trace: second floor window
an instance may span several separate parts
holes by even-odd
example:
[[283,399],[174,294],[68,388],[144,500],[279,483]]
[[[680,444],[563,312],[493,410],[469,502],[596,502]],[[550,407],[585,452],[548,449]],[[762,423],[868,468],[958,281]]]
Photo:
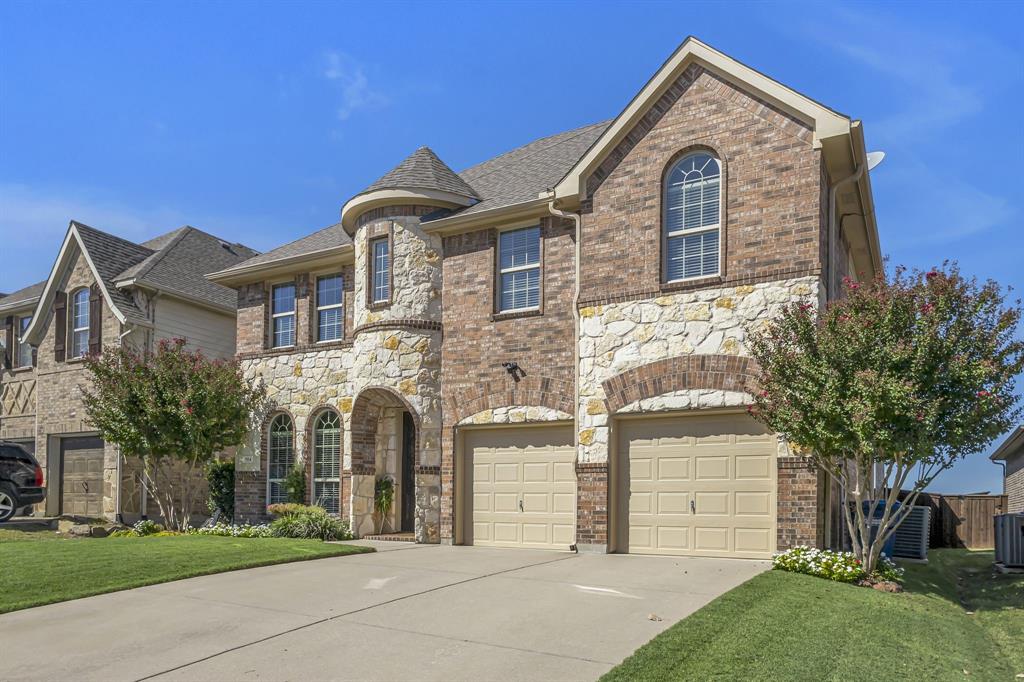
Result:
[[719,160],[704,151],[685,156],[673,165],[666,176],[663,196],[664,264],[665,279],[672,281],[709,276],[719,273],[721,212],[721,166]]
[[72,309],[71,358],[83,358],[89,351],[90,305],[90,294],[88,289],[79,289],[74,295]]
[[390,272],[390,246],[389,241],[387,237],[371,240],[371,303],[387,302],[390,298],[391,281]]
[[31,346],[22,340],[32,320],[32,316],[27,316],[19,319],[18,326],[19,331],[17,345],[18,352],[17,355],[17,367],[28,367],[33,364],[32,360],[33,350]]
[[318,277],[317,282],[317,341],[331,341],[340,340],[343,335],[344,320],[343,297],[343,280],[341,274]]
[[294,283],[275,285],[272,289],[271,313],[272,323],[272,346],[275,348],[293,346],[295,342],[295,287]]
[[498,248],[499,280],[499,311],[503,312],[510,311],[536,309],[540,304],[540,226],[534,226],[525,228],[500,232]]

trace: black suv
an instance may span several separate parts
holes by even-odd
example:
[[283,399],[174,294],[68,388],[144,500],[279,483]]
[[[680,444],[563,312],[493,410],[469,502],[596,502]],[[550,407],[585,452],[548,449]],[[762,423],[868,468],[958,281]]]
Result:
[[0,441],[0,522],[5,522],[15,515],[17,511],[23,507],[44,501],[46,493],[43,477],[43,471],[33,455],[21,446],[15,443]]

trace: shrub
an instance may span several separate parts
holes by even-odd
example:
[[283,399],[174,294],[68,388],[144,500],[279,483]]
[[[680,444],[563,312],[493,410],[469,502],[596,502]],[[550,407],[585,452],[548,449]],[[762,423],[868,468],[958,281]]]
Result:
[[274,536],[278,537],[329,540],[347,540],[352,538],[347,522],[341,520],[328,514],[326,510],[320,507],[310,507],[299,505],[291,505],[287,512],[282,513],[269,525]]
[[[853,583],[869,578],[860,561],[852,552],[842,552],[815,549],[804,546],[799,546],[774,556],[773,568],[786,571],[816,576],[840,582]],[[883,555],[878,564],[878,571],[870,578],[895,582],[903,582],[903,569],[897,568],[893,561]]]
[[141,536],[153,535],[161,532],[165,529],[161,525],[151,520],[139,520],[133,527],[133,530],[136,535]]
[[206,475],[210,491],[207,505],[212,515],[219,509],[223,516],[229,520],[233,519],[234,507],[234,496],[235,466],[233,460],[214,460],[206,466]]
[[275,503],[277,504],[272,504],[267,507],[267,513],[273,517],[279,517],[301,512],[309,508],[307,505],[294,503]]
[[234,525],[223,523],[218,523],[211,526],[199,528],[190,529],[189,533],[195,535],[221,536],[226,537],[255,538],[260,538],[273,537],[270,527],[266,524],[252,525],[247,524],[239,525]]

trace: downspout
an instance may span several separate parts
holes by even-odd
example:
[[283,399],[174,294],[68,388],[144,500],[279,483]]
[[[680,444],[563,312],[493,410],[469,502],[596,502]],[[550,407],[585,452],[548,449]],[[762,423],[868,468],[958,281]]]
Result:
[[[123,455],[119,451],[116,460],[116,480],[117,484],[115,488],[115,520],[119,523],[124,523],[122,508],[122,480],[123,468],[122,463]],[[135,325],[126,325],[126,329],[118,337],[118,345],[120,346],[125,338],[136,330]],[[143,491],[143,500],[145,495],[145,488]]]
[[[554,198],[547,205],[548,210],[551,215],[565,219],[571,219],[575,226],[574,288],[572,303],[572,313],[574,324],[573,354],[574,358],[574,405],[573,412],[574,434],[574,442],[578,449],[580,385],[580,363],[579,348],[581,328],[579,309],[579,303],[581,292],[580,274],[581,268],[581,216],[577,213],[561,211],[554,206]],[[577,449],[577,460],[579,454]]]
[[859,180],[864,172],[866,164],[859,164],[853,173],[829,185],[829,194],[828,198],[829,208],[828,229],[826,249],[827,274],[826,285],[826,300],[831,300],[835,292],[833,284],[834,258],[834,241],[838,239],[837,212],[837,200],[838,190],[843,186]]

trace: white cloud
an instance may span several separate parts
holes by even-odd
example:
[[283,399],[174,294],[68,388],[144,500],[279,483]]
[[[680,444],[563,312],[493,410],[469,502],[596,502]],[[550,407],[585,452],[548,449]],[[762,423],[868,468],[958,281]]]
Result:
[[389,98],[383,93],[371,87],[365,67],[346,53],[329,49],[325,54],[324,77],[338,89],[341,97],[341,103],[337,111],[337,118],[343,121],[359,110],[376,110],[389,104]]

